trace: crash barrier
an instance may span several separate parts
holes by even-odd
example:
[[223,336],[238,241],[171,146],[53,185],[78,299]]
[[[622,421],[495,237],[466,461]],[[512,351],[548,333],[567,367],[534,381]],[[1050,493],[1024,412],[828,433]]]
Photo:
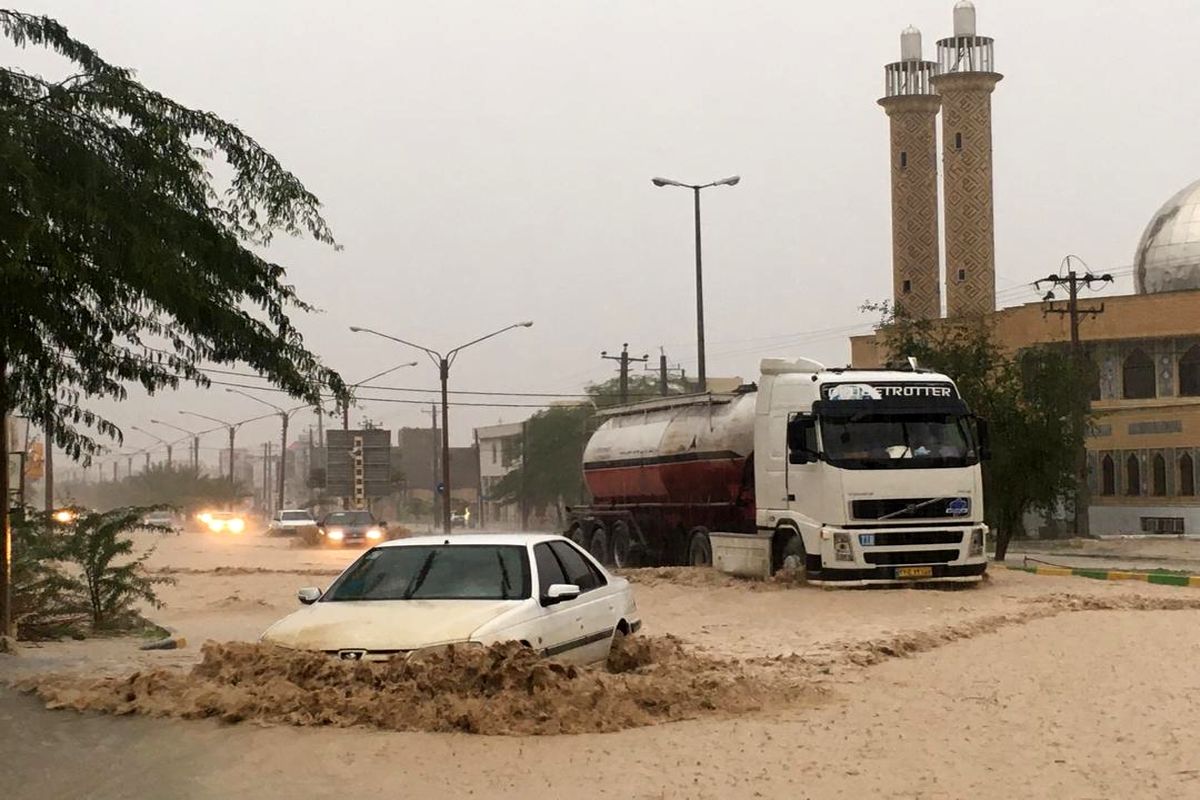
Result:
[[1046,564],[1033,563],[1027,558],[1022,565],[1004,564],[1008,570],[1020,571],[1039,575],[1084,577],[1099,580],[1130,580],[1162,585],[1200,587],[1200,575],[1172,572],[1080,568]]

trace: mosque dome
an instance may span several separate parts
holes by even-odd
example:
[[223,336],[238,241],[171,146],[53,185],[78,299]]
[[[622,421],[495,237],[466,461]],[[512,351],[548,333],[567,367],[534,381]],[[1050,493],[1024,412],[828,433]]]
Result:
[[1134,279],[1137,293],[1144,294],[1194,289],[1200,289],[1200,180],[1197,180],[1174,195],[1158,210],[1143,233],[1134,258]]

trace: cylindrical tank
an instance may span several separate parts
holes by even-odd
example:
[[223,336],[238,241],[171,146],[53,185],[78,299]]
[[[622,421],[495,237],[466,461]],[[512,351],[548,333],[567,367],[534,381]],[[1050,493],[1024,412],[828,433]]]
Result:
[[918,61],[922,60],[922,37],[920,31],[915,27],[910,25],[901,32],[901,61]]
[[976,10],[972,0],[960,0],[953,8],[953,31],[955,37],[968,37],[976,35]]
[[729,396],[708,396],[672,401],[658,401],[616,411],[595,431],[584,451],[584,477],[596,504],[705,504],[737,502],[747,480],[747,461],[752,454],[755,392]]

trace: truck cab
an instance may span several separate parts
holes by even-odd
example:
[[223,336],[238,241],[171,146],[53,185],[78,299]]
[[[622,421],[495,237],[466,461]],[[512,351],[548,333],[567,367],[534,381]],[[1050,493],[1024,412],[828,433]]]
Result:
[[755,408],[754,443],[755,516],[759,537],[770,538],[774,565],[804,570],[808,581],[818,584],[859,585],[905,581],[980,581],[987,567],[981,464],[987,450],[986,426],[971,414],[950,377],[927,371],[829,369],[806,359],[766,359],[762,363]]

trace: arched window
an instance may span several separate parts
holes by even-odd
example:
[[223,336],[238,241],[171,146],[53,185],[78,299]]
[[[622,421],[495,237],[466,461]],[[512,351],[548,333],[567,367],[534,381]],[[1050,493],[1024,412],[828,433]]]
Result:
[[1181,396],[1200,396],[1200,345],[1193,345],[1182,356],[1179,363],[1179,391]]
[[1101,493],[1105,496],[1112,496],[1116,494],[1115,483],[1115,466],[1112,457],[1106,453],[1101,461]]
[[1139,349],[1134,349],[1126,358],[1123,365],[1123,397],[1127,399],[1139,399],[1154,398],[1156,394],[1156,383],[1154,362],[1145,352]]
[[1179,470],[1180,478],[1178,494],[1182,496],[1194,496],[1196,492],[1194,467],[1194,463],[1191,455],[1186,453],[1179,459]]
[[1136,454],[1130,454],[1126,460],[1126,489],[1125,494],[1129,496],[1137,496],[1141,494],[1140,477],[1140,465]]
[[1155,496],[1165,496],[1167,492],[1166,465],[1164,457],[1160,454],[1155,454],[1152,461],[1152,494]]

